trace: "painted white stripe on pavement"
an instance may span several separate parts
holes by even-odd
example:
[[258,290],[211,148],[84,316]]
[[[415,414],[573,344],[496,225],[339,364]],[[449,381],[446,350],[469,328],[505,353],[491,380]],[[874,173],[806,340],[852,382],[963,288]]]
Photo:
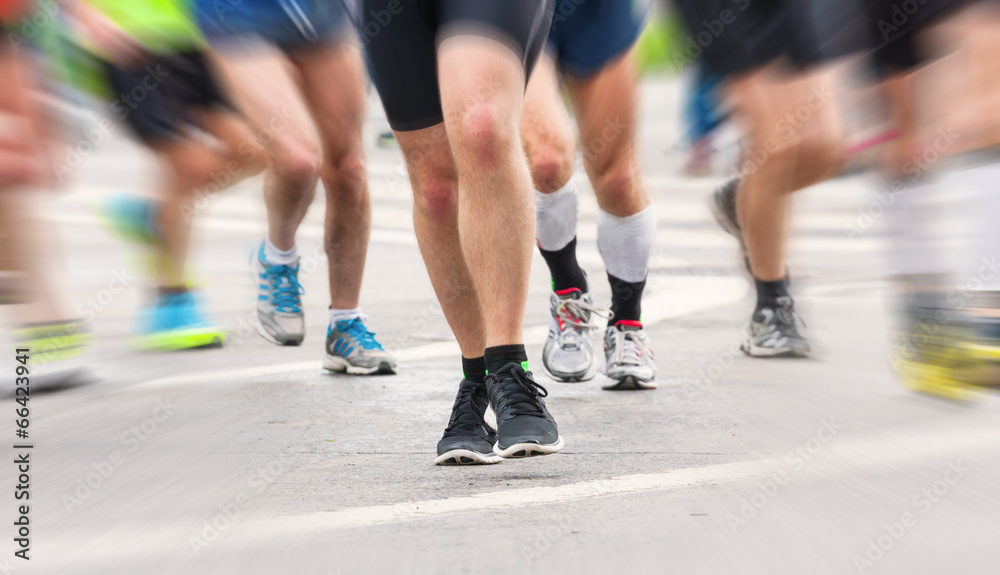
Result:
[[562,503],[589,498],[666,490],[697,485],[717,484],[752,479],[782,471],[790,475],[803,476],[797,480],[802,485],[829,480],[831,471],[861,475],[922,463],[943,468],[967,453],[991,453],[1000,442],[1000,431],[993,429],[991,418],[982,418],[957,425],[953,422],[928,422],[928,429],[915,429],[909,426],[884,430],[874,437],[868,434],[842,439],[835,435],[815,453],[816,462],[806,462],[804,468],[794,472],[779,458],[773,458],[653,473],[636,474],[569,484],[489,492],[460,497],[351,508],[335,511],[269,518],[267,528],[279,532],[303,532],[358,528],[411,521],[437,516],[472,511],[513,508],[531,505]]
[[389,505],[351,508],[336,511],[294,516],[280,516],[268,519],[269,528],[281,533],[359,528],[391,523],[397,523],[462,512],[515,508],[520,506],[560,503],[596,497],[619,495],[751,479],[768,473],[774,468],[765,461],[751,461],[677,470],[665,472],[627,475],[609,479],[588,481],[554,486],[527,488],[481,493],[469,496],[401,503]]

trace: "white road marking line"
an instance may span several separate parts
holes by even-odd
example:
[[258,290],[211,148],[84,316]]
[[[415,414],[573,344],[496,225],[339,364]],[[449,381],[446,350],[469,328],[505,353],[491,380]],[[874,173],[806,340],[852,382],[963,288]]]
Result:
[[[394,524],[477,511],[500,510],[507,511],[528,506],[569,503],[594,498],[672,490],[695,486],[714,486],[756,479],[784,470],[796,486],[822,494],[830,482],[842,485],[852,477],[863,482],[885,474],[942,468],[952,461],[970,457],[990,457],[1000,442],[1000,429],[996,429],[992,411],[977,411],[966,415],[918,421],[918,428],[901,424],[888,429],[858,429],[866,435],[843,438],[835,436],[799,471],[790,472],[779,454],[766,459],[630,475],[558,485],[487,492],[458,497],[346,508],[336,511],[275,516],[271,507],[255,507],[218,545],[233,548],[264,540],[280,540],[289,533],[302,534]],[[163,541],[177,541],[177,548],[189,552],[187,543],[191,535],[199,535],[206,519],[204,509],[197,513],[165,519],[154,525],[139,518],[130,523],[119,522],[103,528],[105,540],[118,542],[116,546],[86,549],[86,559],[93,561],[96,553],[107,553],[107,558],[140,557],[164,551]],[[69,564],[78,558],[68,554],[46,555],[46,563]],[[52,534],[52,542],[76,541],[78,534],[66,531]],[[740,491],[717,493],[713,502],[726,495],[738,500]],[[746,495],[759,486],[745,486]],[[853,428],[850,422],[843,421],[845,430]],[[500,465],[516,465],[515,461]]]
[[526,488],[480,493],[469,496],[400,503],[388,505],[349,508],[337,511],[291,516],[280,516],[268,519],[269,528],[283,533],[294,532],[361,528],[384,524],[412,521],[430,517],[471,511],[504,510],[522,506],[561,503],[597,497],[628,494],[750,479],[766,474],[773,468],[764,461],[752,461],[682,469],[659,473],[645,473],[553,486]]
[[[745,297],[749,286],[743,277],[684,276],[650,278],[643,301],[643,321],[646,326],[652,326],[665,320],[692,314],[735,303]],[[215,383],[305,371],[318,371],[322,370],[320,361],[302,361],[289,363],[254,367],[197,372],[169,376],[138,383],[134,388],[157,388],[198,384],[207,381]],[[461,350],[455,341],[432,343],[403,349],[398,352],[398,358],[401,364],[443,357],[458,356]],[[548,334],[548,326],[533,326],[524,329],[524,344],[530,346],[543,344]]]
[[496,491],[459,497],[350,508],[334,511],[268,518],[266,529],[274,529],[278,532],[310,532],[367,527],[472,511],[505,510],[523,506],[564,503],[584,499],[673,489],[698,485],[708,485],[753,479],[783,471],[792,476],[804,476],[799,480],[802,485],[811,485],[815,476],[824,482],[831,479],[831,471],[856,474],[877,472],[916,462],[944,466],[965,450],[977,453],[991,452],[1000,442],[1000,430],[992,429],[992,419],[967,421],[957,426],[951,423],[915,430],[911,428],[886,430],[879,436],[854,437],[844,440],[834,437],[814,455],[816,462],[807,462],[800,471],[792,471],[778,458],[713,465],[662,472],[637,474],[559,485]]

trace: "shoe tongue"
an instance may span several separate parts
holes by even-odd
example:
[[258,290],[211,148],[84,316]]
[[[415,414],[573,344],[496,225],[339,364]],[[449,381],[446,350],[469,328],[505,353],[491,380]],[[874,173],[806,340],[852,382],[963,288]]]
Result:
[[526,371],[521,364],[514,362],[508,362],[495,372],[498,376],[508,374],[511,370],[518,371],[522,373],[526,373]]
[[481,383],[474,382],[470,380],[463,378],[460,384],[461,389],[467,390],[471,393],[481,386],[485,389],[485,384]]

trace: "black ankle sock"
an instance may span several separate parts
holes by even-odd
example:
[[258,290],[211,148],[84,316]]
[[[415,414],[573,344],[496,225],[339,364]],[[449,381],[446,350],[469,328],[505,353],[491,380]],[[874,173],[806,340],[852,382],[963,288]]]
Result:
[[494,373],[507,364],[512,362],[524,366],[527,364],[527,357],[524,345],[521,344],[490,347],[486,348],[484,357],[487,371],[487,373]]
[[578,263],[576,255],[576,249],[577,241],[575,236],[564,248],[554,251],[549,251],[539,248],[540,252],[547,264],[552,278],[553,290],[557,292],[573,288],[579,289],[587,293],[587,280],[584,272]]
[[472,382],[479,383],[483,383],[485,380],[486,365],[484,356],[470,359],[463,356],[462,358],[463,374],[464,378]]
[[642,294],[646,283],[645,279],[639,282],[628,282],[608,274],[608,278],[612,291],[612,301],[611,310],[613,314],[611,321],[615,324],[621,321],[640,322]]
[[766,307],[773,306],[779,297],[790,297],[788,289],[787,277],[776,281],[764,281],[754,278],[757,294],[757,298],[756,311]]

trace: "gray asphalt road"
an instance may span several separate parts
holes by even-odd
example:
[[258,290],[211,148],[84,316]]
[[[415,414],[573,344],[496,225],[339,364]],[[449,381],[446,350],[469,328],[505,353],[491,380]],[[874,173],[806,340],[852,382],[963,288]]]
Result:
[[[4,540],[0,572],[69,574],[642,573],[996,573],[1000,461],[997,399],[963,407],[912,394],[897,385],[886,361],[887,291],[882,278],[880,222],[852,241],[844,231],[870,203],[872,185],[859,177],[836,180],[801,193],[791,258],[797,299],[818,353],[811,361],[751,360],[733,352],[753,303],[735,263],[735,244],[713,224],[703,200],[719,180],[678,177],[677,85],[651,81],[644,86],[643,157],[648,186],[657,203],[659,229],[646,313],[660,372],[660,390],[631,393],[602,392],[600,379],[580,384],[545,383],[567,447],[557,455],[476,468],[438,468],[431,464],[460,376],[460,366],[412,237],[409,194],[397,151],[372,148],[369,155],[375,226],[362,304],[380,338],[403,354],[398,376],[369,378],[324,375],[319,368],[326,319],[325,264],[319,248],[322,206],[315,206],[301,232],[309,332],[302,348],[277,348],[248,329],[253,297],[245,262],[264,231],[258,180],[206,203],[198,223],[197,270],[213,315],[232,333],[225,349],[164,355],[132,352],[128,335],[145,290],[134,257],[98,226],[93,207],[106,195],[156,185],[148,157],[114,133],[78,171],[73,189],[50,209],[66,247],[68,298],[94,318],[95,345],[91,358],[99,383],[32,398],[31,561],[14,558],[15,474],[11,463],[2,475]],[[536,258],[526,322],[537,366],[547,310],[547,275]],[[592,278],[604,278],[595,243],[596,205],[586,192],[580,234],[581,258]],[[14,402],[5,400],[2,433],[13,438]],[[373,105],[366,142],[385,126]],[[594,280],[598,301],[609,299],[608,287]],[[132,277],[123,291],[110,282],[123,273]]]

